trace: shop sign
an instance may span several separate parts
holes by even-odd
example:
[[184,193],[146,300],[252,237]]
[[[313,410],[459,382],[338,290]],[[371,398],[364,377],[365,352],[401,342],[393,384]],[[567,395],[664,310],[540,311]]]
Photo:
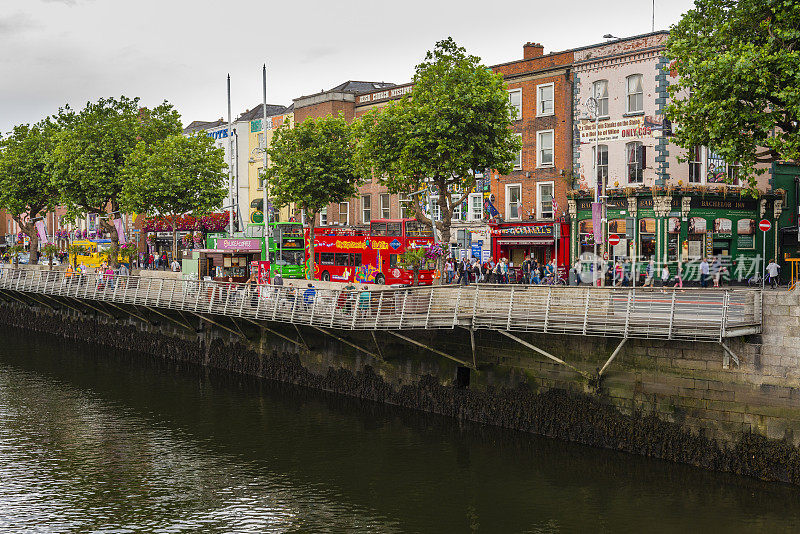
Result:
[[228,129],[226,128],[214,131],[206,132],[207,136],[208,136],[215,140],[223,139],[228,137]]
[[581,144],[587,144],[594,143],[596,136],[598,142],[623,139],[634,139],[653,136],[654,129],[653,126],[658,123],[651,117],[638,116],[619,120],[600,120],[596,126],[594,120],[590,119],[582,119],[578,127]]
[[550,225],[526,225],[524,226],[519,226],[503,228],[493,231],[493,234],[501,236],[553,236],[553,227]]
[[739,235],[738,238],[737,245],[738,249],[754,249],[754,235]]
[[408,85],[410,86],[401,87],[364,95],[358,97],[358,103],[360,104],[379,101],[391,98],[396,98],[412,92],[413,85]]
[[216,242],[215,248],[221,250],[261,250],[261,244],[259,239],[247,239],[225,238],[218,238]]
[[757,210],[757,201],[754,199],[713,199],[698,197],[692,197],[690,207],[693,208],[705,209],[746,210]]

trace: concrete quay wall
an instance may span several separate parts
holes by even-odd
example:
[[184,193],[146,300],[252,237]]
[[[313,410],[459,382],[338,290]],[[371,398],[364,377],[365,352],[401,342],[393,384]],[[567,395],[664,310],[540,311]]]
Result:
[[[799,292],[768,292],[764,296],[764,335],[725,341],[740,361],[738,366],[731,358],[726,367],[726,352],[719,344],[641,340],[629,340],[599,380],[596,375],[620,340],[594,337],[527,335],[521,337],[584,372],[590,379],[493,331],[475,331],[477,373],[453,361],[382,332],[334,332],[350,344],[310,328],[278,324],[255,325],[212,316],[217,325],[193,317],[160,310],[175,321],[139,308],[129,310],[85,308],[76,301],[45,305],[18,294],[19,301],[0,294],[0,323],[15,328],[21,336],[33,331],[216,369],[265,378],[440,414],[683,463],[800,485],[800,316]],[[468,330],[403,332],[410,337],[464,361],[472,362],[472,345]]]

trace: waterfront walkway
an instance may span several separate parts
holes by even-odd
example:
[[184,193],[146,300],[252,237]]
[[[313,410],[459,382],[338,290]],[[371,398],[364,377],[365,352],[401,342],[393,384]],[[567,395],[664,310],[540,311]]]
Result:
[[66,299],[174,310],[204,316],[213,315],[341,330],[377,330],[390,331],[465,328],[471,330],[488,329],[507,333],[526,332],[633,338],[672,339],[720,342],[727,338],[761,332],[761,291],[751,289],[663,289],[505,285],[435,286],[395,289],[308,289],[285,286],[262,286],[130,276],[126,277],[89,274],[67,276],[64,271],[16,269],[3,265],[0,274],[0,294],[8,297],[23,293],[44,303]]

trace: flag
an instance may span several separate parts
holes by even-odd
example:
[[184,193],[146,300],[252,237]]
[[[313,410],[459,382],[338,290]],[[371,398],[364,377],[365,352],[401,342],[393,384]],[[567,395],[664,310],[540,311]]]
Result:
[[124,232],[124,225],[123,220],[120,216],[120,218],[114,219],[114,225],[116,229],[118,237],[118,241],[120,245],[126,244],[126,240]]
[[485,209],[489,212],[490,218],[495,217],[499,215],[499,211],[495,208],[492,202],[488,199],[486,199],[485,204]]
[[44,220],[40,219],[34,224],[38,234],[39,240],[42,243],[47,243],[48,241],[47,237],[47,233]]
[[552,207],[555,215],[556,214],[557,214],[559,207],[559,206],[555,198],[556,197],[553,197],[552,202]]
[[602,243],[602,225],[601,221],[602,217],[602,204],[599,202],[592,202],[592,214],[593,234],[595,243]]

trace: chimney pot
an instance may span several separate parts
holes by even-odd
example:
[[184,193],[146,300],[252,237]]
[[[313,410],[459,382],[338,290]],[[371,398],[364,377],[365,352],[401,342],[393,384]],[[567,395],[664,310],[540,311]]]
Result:
[[529,59],[543,56],[544,47],[539,43],[527,42],[523,47],[523,59]]

